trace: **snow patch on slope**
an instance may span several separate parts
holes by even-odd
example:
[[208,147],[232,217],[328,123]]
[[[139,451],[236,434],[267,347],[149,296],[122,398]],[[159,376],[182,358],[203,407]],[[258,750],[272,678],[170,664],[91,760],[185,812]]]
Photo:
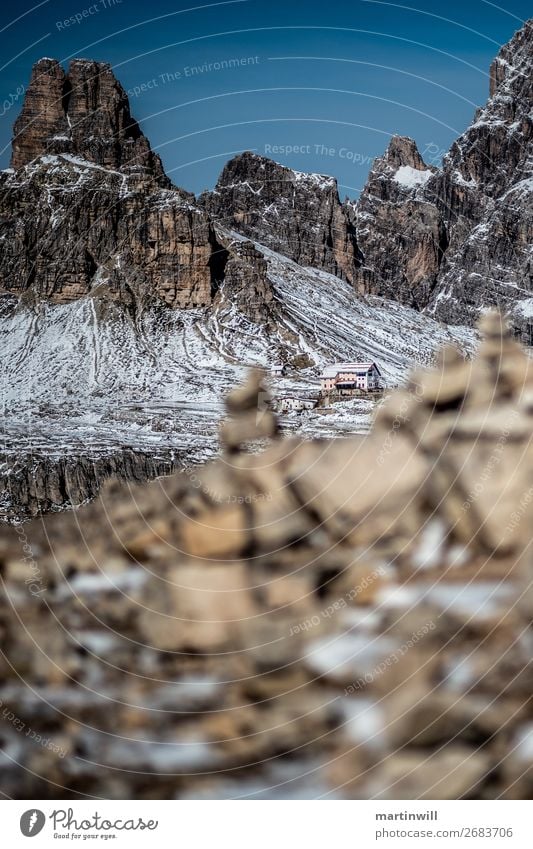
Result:
[[411,189],[425,184],[430,178],[433,172],[430,170],[422,170],[416,169],[408,165],[403,165],[395,173],[393,179],[403,187]]

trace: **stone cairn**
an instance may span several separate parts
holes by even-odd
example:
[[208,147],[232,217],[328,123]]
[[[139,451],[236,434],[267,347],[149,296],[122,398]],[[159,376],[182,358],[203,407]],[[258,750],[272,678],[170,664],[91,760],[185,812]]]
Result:
[[[3,594],[0,603],[0,757],[4,792],[14,798],[316,798],[444,799],[449,798],[530,798],[533,791],[533,710],[531,550],[533,379],[529,358],[507,334],[499,314],[489,313],[482,322],[483,339],[476,358],[468,362],[452,349],[443,350],[434,370],[415,372],[403,389],[391,393],[378,410],[371,435],[361,439],[311,440],[281,437],[258,373],[227,398],[228,417],[221,426],[222,454],[216,462],[144,485],[108,484],[99,500],[78,510],[9,529],[0,542]],[[245,446],[258,440],[268,447],[251,453]]]

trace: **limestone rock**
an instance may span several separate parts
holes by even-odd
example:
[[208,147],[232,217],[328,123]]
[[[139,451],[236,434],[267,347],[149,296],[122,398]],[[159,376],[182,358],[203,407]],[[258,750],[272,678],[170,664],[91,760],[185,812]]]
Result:
[[246,152],[235,157],[226,164],[213,191],[204,193],[199,201],[219,223],[284,254],[302,265],[320,268],[353,282],[355,270],[359,262],[359,254],[355,237],[354,216],[350,205],[340,203],[335,180],[330,177],[296,172],[269,159],[250,152]]
[[27,90],[22,110],[15,124],[11,166],[16,170],[45,154],[65,153],[80,157],[103,167],[115,170],[125,169],[147,173],[155,178],[165,188],[171,183],[164,173],[160,159],[151,149],[149,143],[130,113],[127,95],[115,77],[109,64],[79,59],[71,60],[67,74],[56,59],[43,59],[35,64]]
[[354,279],[358,291],[388,297],[418,308],[424,307],[435,284],[447,242],[447,236],[443,218],[434,204],[419,196],[420,191],[435,170],[425,165],[414,142],[407,138],[394,136],[384,156],[375,160],[356,208],[358,243],[363,259]]
[[0,174],[0,230],[5,247],[0,264],[0,290],[22,295],[30,302],[41,297],[60,304],[89,294],[117,302],[134,314],[148,302],[162,303],[174,308],[209,307],[223,278],[226,253],[218,243],[213,226],[192,195],[171,186],[160,161],[130,113],[127,96],[107,64],[73,59],[66,74],[57,61],[47,59],[36,63],[20,115],[15,126],[12,161],[13,170]]
[[442,321],[460,324],[473,323],[485,307],[493,305],[510,311],[514,328],[524,341],[531,345],[531,322],[528,308],[532,287],[529,247],[533,236],[530,151],[533,128],[531,110],[533,93],[532,62],[533,21],[529,21],[504,45],[490,68],[490,99],[475,115],[471,125],[453,144],[439,169],[424,164],[412,140],[394,137],[385,156],[376,160],[356,208],[358,244],[364,258],[355,278],[358,290],[386,295],[430,312]]
[[273,290],[267,276],[267,263],[263,254],[255,248],[252,242],[246,241],[229,240],[223,235],[221,230],[217,227],[217,235],[221,244],[226,244],[227,258],[224,269],[224,280],[213,303],[216,310],[223,313],[228,308],[235,307],[245,316],[253,322],[265,324],[274,324],[276,317],[276,310]]

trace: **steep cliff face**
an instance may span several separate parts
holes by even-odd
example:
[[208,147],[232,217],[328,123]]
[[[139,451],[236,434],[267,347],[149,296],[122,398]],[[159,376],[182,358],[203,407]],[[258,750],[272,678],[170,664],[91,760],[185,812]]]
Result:
[[380,293],[429,311],[442,321],[471,325],[482,308],[497,304],[511,311],[515,326],[529,344],[533,341],[528,319],[533,315],[531,248],[533,237],[533,156],[531,151],[533,91],[533,23],[529,22],[504,46],[491,67],[489,101],[475,115],[473,123],[452,146],[439,171],[425,166],[412,140],[394,138],[385,156],[375,162],[357,209],[357,239],[365,259],[355,279],[360,291]]
[[227,255],[224,270],[224,280],[217,293],[214,303],[217,312],[236,309],[252,322],[267,325],[271,324],[277,319],[277,311],[272,286],[268,277],[268,264],[263,254],[249,241],[231,238],[230,234],[222,228],[217,228],[217,236]]
[[164,172],[159,156],[152,151],[149,143],[130,113],[128,98],[120,83],[116,80],[109,64],[79,59],[73,59],[66,74],[57,60],[45,58],[35,64],[21,113],[15,124],[11,165],[16,170],[44,154],[69,153],[109,169],[146,173],[156,178],[161,185],[167,187],[171,184]]
[[85,453],[55,458],[44,455],[20,455],[15,458],[2,458],[2,474],[0,478],[0,521],[21,521],[50,512],[56,512],[79,505],[95,497],[103,484],[110,477],[139,482],[150,480],[173,472],[180,464],[179,452],[172,451],[146,452],[125,448],[121,450],[117,448],[97,455]]
[[424,164],[414,141],[405,137],[394,136],[384,156],[375,160],[364,190],[356,207],[358,244],[363,256],[363,263],[356,271],[355,284],[359,292],[378,294],[418,308],[425,306],[435,284],[447,241],[446,229],[438,208],[420,193],[435,171]]
[[0,230],[5,246],[0,262],[0,288],[9,292],[47,298],[56,303],[67,302],[90,293],[97,293],[129,304],[134,297],[143,301],[158,299],[173,307],[195,307],[209,304],[217,284],[216,241],[213,228],[206,215],[182,191],[160,188],[150,176],[129,176],[97,166],[69,154],[44,156],[17,171],[0,173]]
[[43,297],[58,303],[71,301],[88,294],[98,294],[121,301],[128,306],[158,300],[176,309],[210,305],[223,275],[223,256],[208,216],[195,203],[194,196],[172,186],[163,171],[159,157],[151,151],[149,144],[130,114],[127,97],[107,64],[74,59],[67,74],[55,60],[45,59],[35,65],[21,114],[16,122],[11,171],[0,173],[0,233],[5,247],[0,260],[0,289],[32,298]]
[[525,319],[530,311],[528,304],[520,306],[520,301],[532,298],[533,272],[531,261],[531,244],[533,240],[533,155],[531,146],[533,137],[533,22],[529,21],[500,52],[490,68],[490,97],[486,105],[476,113],[473,123],[454,144],[444,161],[442,171],[431,186],[448,223],[450,243],[437,287],[431,300],[430,309],[441,320],[470,323],[481,308],[496,304],[512,310],[515,323],[529,344],[532,340]]
[[246,152],[235,157],[224,167],[214,191],[204,193],[199,201],[218,222],[287,256],[302,265],[323,269],[353,283],[359,256],[355,234],[355,218],[351,205],[340,203],[335,178],[294,171],[266,158],[250,152]]

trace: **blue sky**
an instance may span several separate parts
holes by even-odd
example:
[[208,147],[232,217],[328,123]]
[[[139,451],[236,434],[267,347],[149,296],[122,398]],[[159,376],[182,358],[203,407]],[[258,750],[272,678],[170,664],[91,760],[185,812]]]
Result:
[[489,65],[498,50],[533,12],[531,4],[518,0],[503,4],[473,0],[446,3],[408,0],[403,4],[373,0],[343,0],[339,2],[238,0],[220,3],[120,0],[43,0],[39,3],[4,1],[0,36],[3,60],[0,72],[0,167],[8,167],[11,133],[32,64],[42,56],[55,57],[66,65],[73,56],[110,62],[124,87],[131,92],[131,108],[175,183],[196,192],[213,186],[225,161],[238,152],[249,148],[300,170],[336,175],[341,196],[358,197],[373,157],[382,154],[392,133],[413,136],[427,161],[435,162],[472,119],[473,111],[487,99]]

